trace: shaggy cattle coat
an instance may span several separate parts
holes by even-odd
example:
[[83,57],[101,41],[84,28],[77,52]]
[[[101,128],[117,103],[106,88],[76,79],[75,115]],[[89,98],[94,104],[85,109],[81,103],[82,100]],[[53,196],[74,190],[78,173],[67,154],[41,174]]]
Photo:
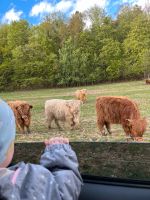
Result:
[[146,79],[145,82],[146,84],[150,84],[150,79]]
[[83,90],[77,90],[75,93],[75,95],[76,99],[77,99],[83,102],[84,104],[87,100],[87,90],[85,89],[81,89]]
[[56,125],[61,129],[59,122],[60,121],[64,122],[69,125],[70,129],[72,129],[78,126],[79,124],[80,113],[80,109],[81,101],[77,100],[67,100],[58,99],[54,99],[50,100],[47,100],[45,103],[45,115],[49,130],[51,128],[51,124],[54,119]]
[[25,133],[25,126],[26,128],[28,133],[30,133],[30,128],[31,118],[31,114],[30,110],[31,110],[33,106],[28,104],[26,101],[8,101],[8,105],[10,106],[13,111],[15,116],[16,124],[18,128],[21,133]]
[[142,137],[147,125],[146,120],[141,118],[139,110],[137,104],[126,97],[115,97],[108,96],[104,97],[98,97],[96,100],[97,123],[97,124],[102,135],[105,135],[104,126],[105,125],[109,133],[111,134],[110,124],[122,124],[122,126],[127,136],[131,136],[131,138],[135,138]]

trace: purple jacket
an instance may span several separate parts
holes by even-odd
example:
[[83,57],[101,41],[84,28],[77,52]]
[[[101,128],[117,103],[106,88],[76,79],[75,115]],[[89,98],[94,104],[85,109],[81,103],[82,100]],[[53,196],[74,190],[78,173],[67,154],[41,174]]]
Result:
[[50,146],[50,145],[46,147],[44,153],[41,157],[40,161],[40,165],[32,164],[26,164],[22,162],[12,167],[0,169],[0,199],[9,200],[77,200],[81,191],[82,181],[80,174],[78,170],[78,163],[77,158],[75,153],[68,144],[55,144]]

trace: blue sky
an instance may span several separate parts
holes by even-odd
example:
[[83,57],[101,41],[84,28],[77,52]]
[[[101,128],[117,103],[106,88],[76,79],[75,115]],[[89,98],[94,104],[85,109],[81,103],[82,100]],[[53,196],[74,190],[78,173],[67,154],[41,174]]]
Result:
[[82,12],[88,9],[94,5],[97,5],[105,9],[108,14],[114,17],[117,13],[119,9],[122,4],[129,4],[134,5],[136,4],[143,7],[148,0],[9,0],[11,1],[5,0],[1,0],[0,5],[0,22],[3,23],[10,23],[15,20],[24,19],[28,20],[31,24],[37,24],[42,20],[43,16],[49,13],[56,11],[61,11],[68,15],[73,13],[77,10]]

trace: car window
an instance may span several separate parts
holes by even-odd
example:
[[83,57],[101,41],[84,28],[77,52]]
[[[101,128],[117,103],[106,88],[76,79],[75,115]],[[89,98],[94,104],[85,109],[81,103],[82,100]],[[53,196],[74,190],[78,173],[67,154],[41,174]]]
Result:
[[[23,128],[17,127],[16,143],[37,142],[41,142],[49,137],[58,136],[64,136],[69,138],[79,157],[81,172],[85,174],[101,176],[117,177],[139,179],[145,179],[149,178],[149,146],[150,139],[149,134],[150,130],[149,126],[150,116],[150,69],[150,5],[149,1],[93,1],[87,0],[63,1],[37,1],[33,0],[29,2],[25,0],[16,1],[4,2],[1,8],[0,22],[0,97],[9,103],[10,107],[14,102],[17,109],[16,119],[19,123],[23,123]],[[17,149],[22,148],[19,143]]]

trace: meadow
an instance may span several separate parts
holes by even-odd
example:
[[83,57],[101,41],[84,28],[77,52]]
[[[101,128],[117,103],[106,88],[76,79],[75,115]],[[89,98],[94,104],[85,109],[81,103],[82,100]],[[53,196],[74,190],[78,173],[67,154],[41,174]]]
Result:
[[[150,122],[150,85],[146,85],[144,81],[134,81],[130,82],[113,83],[105,84],[101,84],[97,85],[80,87],[66,88],[44,89],[28,91],[1,92],[0,97],[6,101],[11,100],[24,100],[28,102],[33,105],[32,116],[31,130],[31,134],[25,135],[17,133],[16,139],[18,142],[23,141],[29,142],[30,141],[42,141],[47,138],[55,136],[63,136],[67,137],[72,141],[113,141],[122,142],[126,141],[125,133],[120,125],[112,125],[112,129],[113,133],[112,136],[104,136],[102,137],[99,133],[96,123],[95,101],[97,96],[126,96],[134,100],[138,103],[140,110],[142,116],[147,118],[148,122]],[[81,108],[81,120],[79,129],[75,130],[64,129],[60,131],[53,123],[53,129],[48,130],[47,126],[45,122],[44,111],[44,104],[46,100],[51,99],[74,99],[74,91],[81,88],[86,88],[88,91],[88,101]],[[149,124],[147,130],[144,135],[144,142],[150,142],[150,128]]]

